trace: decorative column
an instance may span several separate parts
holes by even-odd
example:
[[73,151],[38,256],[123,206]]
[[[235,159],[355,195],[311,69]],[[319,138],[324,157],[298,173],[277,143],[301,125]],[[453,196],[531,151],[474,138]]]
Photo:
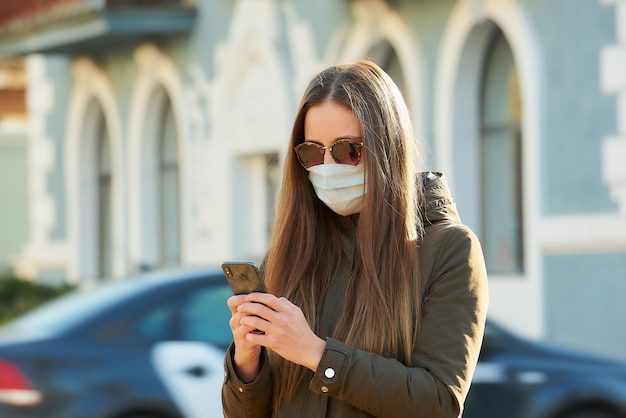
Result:
[[616,19],[616,42],[603,48],[601,52],[601,86],[604,93],[608,95],[615,95],[617,108],[617,131],[615,135],[605,138],[603,144],[603,178],[610,190],[611,197],[619,206],[619,211],[622,215],[626,215],[626,0],[600,0],[602,4],[614,6]]
[[49,134],[48,122],[49,113],[53,110],[55,93],[53,81],[48,77],[46,67],[47,59],[40,55],[32,55],[27,58],[29,131],[29,155],[28,162],[29,184],[29,225],[30,235],[29,240],[21,254],[14,261],[14,267],[17,273],[23,276],[45,280],[61,281],[65,279],[65,271],[67,264],[67,244],[63,241],[56,241],[51,238],[51,232],[60,218],[55,197],[48,188],[48,176],[55,168],[54,150],[55,144]]

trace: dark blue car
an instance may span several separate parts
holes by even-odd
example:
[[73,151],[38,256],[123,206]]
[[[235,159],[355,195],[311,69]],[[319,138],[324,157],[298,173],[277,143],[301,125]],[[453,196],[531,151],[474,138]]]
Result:
[[221,270],[202,270],[160,272],[136,278],[112,282],[75,292],[29,314],[0,330],[0,418],[133,418],[222,417],[220,390],[223,379],[223,355],[232,338],[228,324],[230,313],[225,301],[232,293]]
[[517,337],[496,324],[488,321],[480,357],[465,407],[463,418],[626,418],[626,365],[613,361],[546,345]]
[[[106,283],[74,293],[39,309],[0,330],[0,418],[209,418],[222,416],[220,393],[223,376],[223,355],[232,338],[228,325],[230,314],[225,301],[232,294],[220,269],[183,269],[149,274],[141,277]],[[550,347],[519,338],[489,321],[480,359],[465,407],[464,418],[626,418],[626,365]]]

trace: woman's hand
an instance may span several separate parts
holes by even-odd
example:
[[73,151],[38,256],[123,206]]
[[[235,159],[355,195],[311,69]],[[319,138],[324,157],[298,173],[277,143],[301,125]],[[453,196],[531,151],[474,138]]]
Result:
[[[242,346],[246,348],[265,346],[287,360],[316,371],[326,346],[326,342],[317,336],[311,329],[300,308],[285,298],[278,298],[270,294],[262,293],[253,293],[243,296],[243,303],[238,301],[236,308],[237,312],[231,321],[231,328],[233,328],[232,321],[238,319],[241,326],[237,329],[241,332],[246,331],[244,338],[247,342]],[[253,333],[257,329],[264,333]]]
[[245,336],[255,329],[240,322],[245,315],[237,309],[245,300],[247,295],[237,295],[229,298],[227,302],[229,308],[232,314],[229,324],[233,335],[235,348],[234,359],[234,364],[239,378],[246,383],[253,381],[260,371],[260,355],[261,349],[259,345],[249,341]]

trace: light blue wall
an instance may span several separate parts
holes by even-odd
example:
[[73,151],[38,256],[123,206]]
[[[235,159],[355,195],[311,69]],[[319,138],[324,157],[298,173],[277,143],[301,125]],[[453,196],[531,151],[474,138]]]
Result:
[[213,78],[215,69],[214,60],[214,49],[217,44],[227,39],[235,5],[236,2],[229,0],[196,0],[198,15],[192,32],[188,35],[183,35],[171,38],[163,42],[158,43],[160,49],[166,53],[175,62],[180,65],[179,69],[187,75],[189,69],[188,65],[192,62],[199,65],[208,79]]
[[52,89],[53,105],[46,117],[46,139],[51,139],[54,147],[54,166],[47,176],[47,191],[55,200],[56,222],[50,234],[50,241],[65,240],[67,236],[66,221],[65,175],[64,171],[65,161],[65,143],[67,116],[67,110],[72,91],[71,72],[70,62],[66,57],[46,55],[46,79],[52,82]]
[[[604,137],[616,133],[616,106],[614,98],[602,94],[600,79],[600,52],[602,48],[615,42],[615,25],[614,8],[603,6],[596,0],[519,0],[539,41],[544,66],[545,98],[542,130],[544,141],[541,145],[541,167],[535,167],[543,173],[542,210],[545,215],[608,212],[616,211],[616,207],[609,197],[608,190],[602,179],[601,143]],[[426,66],[424,85],[425,120],[422,129],[431,150],[436,153],[433,130],[434,88],[440,41],[450,12],[456,2],[448,0],[398,1],[391,5],[401,12],[415,32],[423,49]]]
[[544,257],[546,313],[546,337],[550,342],[608,355],[626,360],[626,329],[623,325],[623,320],[626,316],[626,305],[623,300],[626,293],[626,253],[609,253],[605,254],[585,254],[553,255]]
[[603,6],[596,0],[524,0],[524,6],[528,11],[543,48],[543,58],[546,70],[545,79],[546,94],[544,135],[545,141],[541,146],[543,181],[543,212],[548,215],[615,211],[615,204],[610,200],[607,187],[602,180],[601,143],[604,137],[616,133],[616,110],[614,97],[602,95],[600,77],[600,50],[616,41],[614,7]]
[[0,229],[0,272],[9,269],[10,257],[17,255],[26,243],[28,236],[28,201],[27,158],[27,144],[25,136],[4,135],[0,134],[0,168],[2,175],[0,175],[0,203]]
[[324,0],[318,0],[314,1],[306,0],[296,0],[294,2],[297,18],[308,21],[315,40],[316,51],[317,57],[321,59],[325,57],[333,35],[340,29],[348,29],[353,23],[352,16],[350,10],[350,1]]
[[[422,50],[425,69],[422,75],[423,101],[423,126],[417,127],[418,132],[422,133],[430,152],[426,157],[427,161],[431,163],[435,160],[436,149],[434,127],[434,91],[437,73],[437,63],[441,39],[443,35],[449,15],[456,2],[449,0],[425,0],[423,1],[405,1],[393,6],[404,16],[415,35],[415,40]],[[427,169],[441,169],[441,167],[428,166]]]
[[137,67],[135,63],[132,50],[126,50],[113,51],[98,61],[98,64],[109,78],[115,98],[115,103],[118,108],[119,116],[122,130],[121,134],[125,142],[123,147],[127,147],[127,140],[131,103],[134,84],[137,74]]

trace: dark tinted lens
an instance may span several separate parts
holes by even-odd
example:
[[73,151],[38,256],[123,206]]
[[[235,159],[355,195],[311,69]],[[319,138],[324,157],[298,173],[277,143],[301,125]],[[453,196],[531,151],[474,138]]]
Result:
[[302,143],[296,147],[296,152],[299,159],[302,165],[306,168],[308,168],[316,165],[323,164],[324,158],[324,149],[320,146],[316,144],[310,143]]
[[348,140],[338,140],[332,147],[332,155],[336,162],[342,164],[353,165],[357,165],[360,159],[360,146],[352,141]]

